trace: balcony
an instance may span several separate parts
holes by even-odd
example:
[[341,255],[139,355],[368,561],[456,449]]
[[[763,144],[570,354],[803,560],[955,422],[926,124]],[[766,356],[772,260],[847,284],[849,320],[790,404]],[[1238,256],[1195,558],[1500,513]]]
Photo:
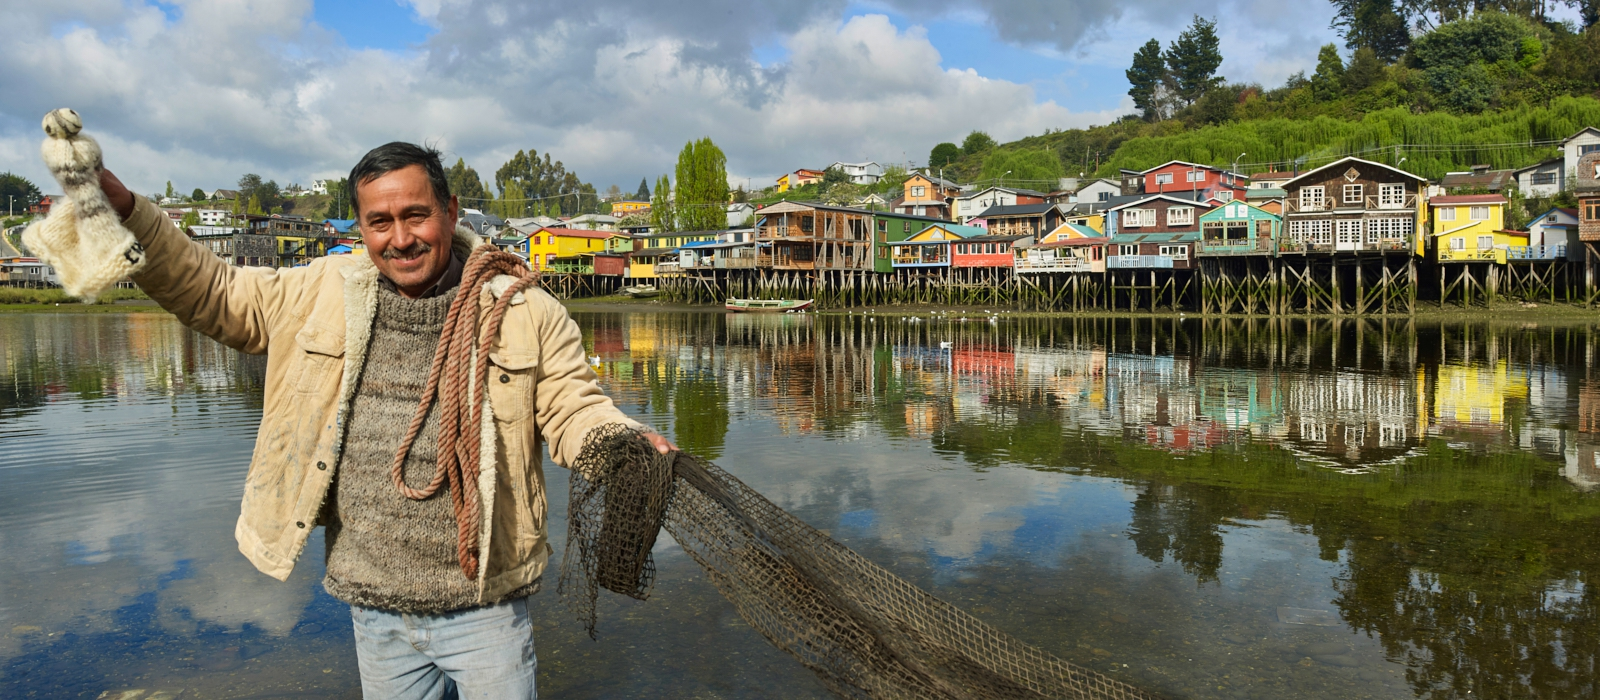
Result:
[[654,265],[653,271],[657,277],[677,276],[682,274],[682,268],[678,262],[659,262]]
[[1270,255],[1276,251],[1273,239],[1263,236],[1252,239],[1213,239],[1203,240],[1198,243],[1196,252],[1200,255],[1217,256],[1252,255]]
[[1506,258],[1511,261],[1543,261],[1563,259],[1567,258],[1567,245],[1508,246]]
[[1095,263],[1099,262],[1068,256],[1059,257],[1053,256],[1027,256],[1014,259],[1014,269],[1020,273],[1040,273],[1063,272],[1071,273],[1084,272],[1098,272],[1104,269]]
[[1482,249],[1452,249],[1442,248],[1437,251],[1437,260],[1442,263],[1451,262],[1493,262],[1504,263],[1506,259],[1506,250],[1498,248]]
[[545,274],[580,274],[587,275],[594,274],[594,268],[592,264],[573,262],[554,262],[545,265],[541,272]]
[[1361,210],[1372,211],[1396,211],[1415,210],[1418,196],[1414,193],[1407,193],[1398,198],[1372,194],[1364,195],[1360,202],[1345,202],[1335,197],[1325,198],[1319,201],[1303,202],[1297,197],[1287,198],[1284,203],[1286,214]]
[[1108,256],[1107,263],[1107,269],[1172,269],[1174,265],[1174,258],[1168,256],[1152,255]]

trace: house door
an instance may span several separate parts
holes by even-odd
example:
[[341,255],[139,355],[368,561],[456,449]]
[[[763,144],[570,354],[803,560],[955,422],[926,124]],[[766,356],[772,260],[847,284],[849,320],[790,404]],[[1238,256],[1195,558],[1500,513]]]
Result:
[[1358,219],[1351,220],[1339,220],[1335,222],[1336,230],[1336,251],[1355,251],[1361,249],[1362,237],[1362,220]]

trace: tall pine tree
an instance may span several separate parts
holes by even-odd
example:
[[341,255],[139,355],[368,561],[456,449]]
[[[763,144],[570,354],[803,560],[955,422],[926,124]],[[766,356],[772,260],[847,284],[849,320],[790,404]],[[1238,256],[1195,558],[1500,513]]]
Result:
[[674,193],[674,205],[678,224],[683,230],[692,231],[722,230],[727,227],[726,206],[728,195],[725,154],[706,136],[698,141],[688,142],[679,154],[676,170],[677,189]]
[[1187,104],[1192,104],[1222,80],[1214,75],[1223,60],[1219,46],[1219,40],[1215,30],[1215,22],[1196,15],[1191,25],[1170,46],[1165,57],[1173,79],[1177,95]]
[[635,201],[651,201],[651,193],[647,183],[647,178],[642,178],[638,189],[634,196]]
[[1135,53],[1132,65],[1126,72],[1126,76],[1131,86],[1128,93],[1147,121],[1157,121],[1164,117],[1158,94],[1169,75],[1160,43],[1157,39],[1152,38]]
[[1407,3],[1401,3],[1398,7],[1393,0],[1333,0],[1335,15],[1330,25],[1346,40],[1346,47],[1351,49],[1370,48],[1383,63],[1391,63],[1402,56],[1410,42]]

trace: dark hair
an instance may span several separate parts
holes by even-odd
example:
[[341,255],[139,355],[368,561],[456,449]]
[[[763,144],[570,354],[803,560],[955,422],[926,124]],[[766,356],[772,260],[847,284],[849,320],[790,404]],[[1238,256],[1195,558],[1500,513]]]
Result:
[[351,170],[348,181],[353,211],[359,219],[360,208],[357,190],[358,186],[394,171],[415,165],[421,165],[428,177],[437,202],[441,208],[447,207],[451,195],[439,151],[429,147],[399,141],[389,143],[371,150]]

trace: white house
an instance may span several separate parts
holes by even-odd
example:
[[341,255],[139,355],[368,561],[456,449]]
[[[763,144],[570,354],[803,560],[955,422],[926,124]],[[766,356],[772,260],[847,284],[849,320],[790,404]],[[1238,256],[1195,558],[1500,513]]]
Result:
[[1046,195],[1037,191],[996,186],[992,186],[981,190],[965,193],[955,198],[956,214],[957,220],[965,223],[992,207],[999,206],[1013,206],[1021,204],[1040,204],[1045,202]]
[[1571,261],[1581,261],[1584,257],[1584,248],[1578,238],[1579,219],[1577,209],[1561,208],[1553,208],[1529,221],[1528,228],[1530,246],[1566,246],[1565,258]]
[[1514,171],[1511,176],[1515,181],[1519,192],[1528,197],[1551,197],[1560,192],[1565,186],[1567,179],[1566,162],[1564,158],[1554,158]]
[[1101,178],[1088,183],[1079,188],[1071,199],[1071,203],[1088,203],[1105,202],[1114,197],[1118,197],[1122,195],[1121,183],[1116,180]]
[[606,214],[585,214],[568,219],[561,225],[566,228],[585,230],[616,231],[619,219]]
[[313,181],[313,183],[309,190],[309,192],[313,194],[324,195],[328,194],[328,190],[329,180],[323,179],[318,179]]
[[827,169],[839,168],[850,177],[850,181],[857,184],[874,184],[878,182],[885,172],[882,166],[874,162],[856,163],[834,162]]
[[726,224],[729,229],[741,228],[752,224],[755,206],[747,202],[742,203],[729,203],[726,207]]
[[201,225],[210,226],[222,225],[231,215],[231,212],[227,210],[209,209],[197,209],[196,211]]

